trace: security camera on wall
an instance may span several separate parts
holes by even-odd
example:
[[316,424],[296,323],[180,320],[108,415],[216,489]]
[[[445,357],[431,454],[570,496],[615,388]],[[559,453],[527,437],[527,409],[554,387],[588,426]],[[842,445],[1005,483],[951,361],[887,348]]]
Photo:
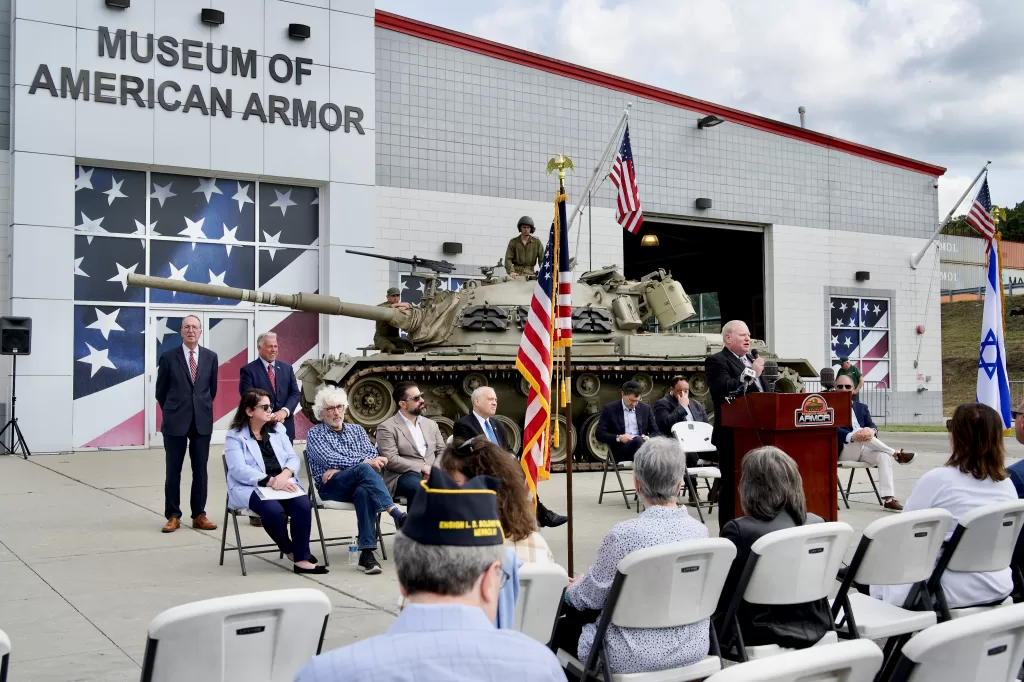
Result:
[[933,182],[933,188],[937,189],[939,186],[939,184],[937,180]]

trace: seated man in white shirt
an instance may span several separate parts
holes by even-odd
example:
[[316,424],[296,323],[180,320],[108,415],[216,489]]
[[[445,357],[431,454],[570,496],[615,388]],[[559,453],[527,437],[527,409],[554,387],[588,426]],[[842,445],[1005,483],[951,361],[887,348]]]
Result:
[[[867,404],[853,401],[851,427],[839,427],[838,433],[839,461],[860,461],[869,463],[877,467],[879,472],[879,493],[882,498],[884,508],[896,511],[902,510],[903,506],[894,496],[893,470],[892,459],[903,465],[909,464],[915,457],[915,453],[894,450],[877,438],[877,428],[872,419]],[[852,391],[854,387],[851,377],[841,376],[836,381],[836,390],[845,391]]]

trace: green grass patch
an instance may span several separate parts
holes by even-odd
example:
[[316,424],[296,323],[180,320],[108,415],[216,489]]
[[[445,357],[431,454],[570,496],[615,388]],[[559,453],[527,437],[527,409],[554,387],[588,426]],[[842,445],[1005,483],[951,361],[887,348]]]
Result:
[[907,424],[903,425],[895,424],[891,424],[883,428],[879,428],[879,432],[900,432],[933,433],[945,433],[947,430],[944,425],[920,424]]

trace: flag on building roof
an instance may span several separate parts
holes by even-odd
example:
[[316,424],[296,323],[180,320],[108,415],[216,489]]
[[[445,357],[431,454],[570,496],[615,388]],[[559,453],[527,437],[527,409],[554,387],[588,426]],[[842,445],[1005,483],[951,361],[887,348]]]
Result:
[[[977,392],[977,401],[990,406],[1001,414],[1005,429],[1011,427],[1011,403],[1008,379],[1003,328],[1003,314],[1002,291],[998,265],[998,248],[989,248],[987,256],[986,285],[983,320],[978,369]],[[982,189],[987,198],[987,186]]]
[[634,162],[631,148],[628,124],[627,123],[618,153],[616,157],[609,177],[617,190],[617,198],[616,221],[627,231],[633,234],[637,234],[643,222],[643,217],[638,190]]
[[966,217],[967,222],[984,237],[990,240],[994,238],[996,230],[994,222],[991,214],[992,207],[989,189],[986,176],[969,212]]

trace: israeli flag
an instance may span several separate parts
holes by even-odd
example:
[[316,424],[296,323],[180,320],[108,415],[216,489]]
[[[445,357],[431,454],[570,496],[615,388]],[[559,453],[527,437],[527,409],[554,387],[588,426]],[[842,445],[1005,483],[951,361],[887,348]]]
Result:
[[1001,414],[1005,428],[1010,428],[1012,424],[1010,394],[1006,365],[1003,320],[1002,288],[998,270],[996,242],[992,241],[989,245],[983,324],[979,357],[977,391],[977,401],[991,407]]

